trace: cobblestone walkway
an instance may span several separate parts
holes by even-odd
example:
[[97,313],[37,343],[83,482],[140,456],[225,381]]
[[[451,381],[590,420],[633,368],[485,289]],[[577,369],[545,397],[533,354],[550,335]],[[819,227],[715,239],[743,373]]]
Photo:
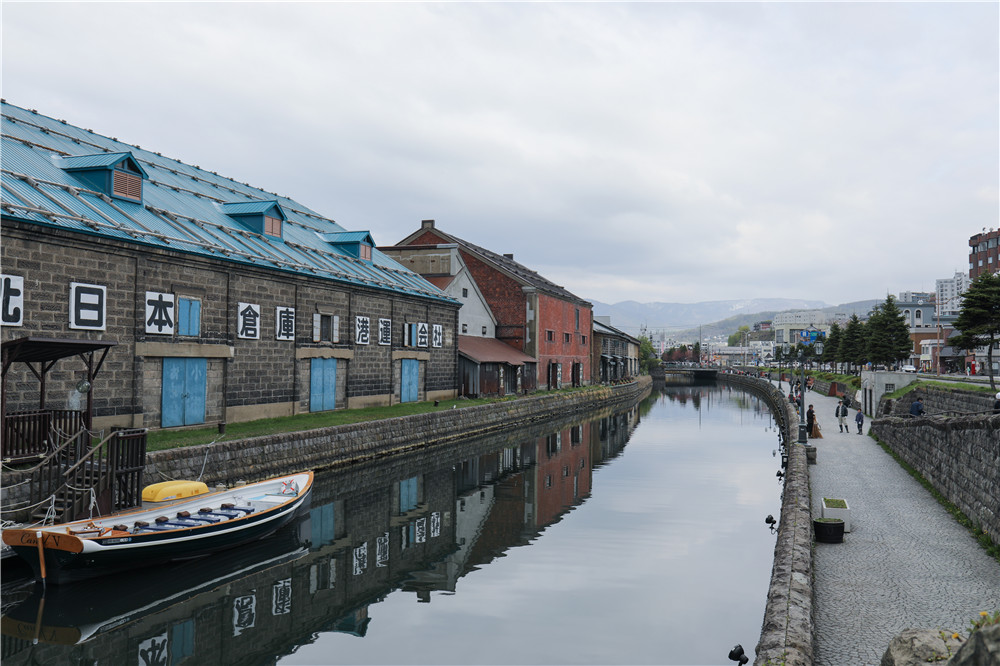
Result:
[[[813,404],[824,436],[809,442],[817,447],[818,464],[809,466],[814,519],[819,516],[822,497],[844,498],[850,504],[852,528],[841,544],[814,544],[814,663],[819,666],[878,665],[891,639],[907,628],[945,629],[967,635],[968,624],[980,611],[1000,609],[1000,566],[942,506],[867,435],[858,435],[852,416],[848,417],[850,433],[839,433],[835,411],[837,399],[807,392],[806,404]],[[865,434],[870,422],[866,416]]]

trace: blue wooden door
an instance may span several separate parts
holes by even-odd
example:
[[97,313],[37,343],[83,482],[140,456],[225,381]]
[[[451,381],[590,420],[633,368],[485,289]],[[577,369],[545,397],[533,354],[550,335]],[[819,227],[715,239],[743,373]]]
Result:
[[310,373],[310,412],[335,410],[336,396],[336,384],[337,358],[315,358],[311,360]]
[[163,358],[163,367],[161,411],[161,427],[167,427],[196,424],[205,422],[207,383],[207,358]]
[[414,402],[418,400],[419,374],[419,361],[415,359],[402,359],[401,364],[400,402]]

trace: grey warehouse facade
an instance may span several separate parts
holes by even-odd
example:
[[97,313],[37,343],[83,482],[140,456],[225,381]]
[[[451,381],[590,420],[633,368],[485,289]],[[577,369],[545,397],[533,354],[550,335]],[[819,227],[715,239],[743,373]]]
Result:
[[[3,102],[2,113],[2,341],[6,350],[22,339],[102,341],[110,346],[97,375],[70,357],[58,362],[47,375],[26,364],[4,362],[4,414],[44,407],[74,410],[91,398],[95,428],[169,427],[241,421],[306,412],[449,398],[457,395],[459,303],[377,250],[368,231],[349,231],[295,201]],[[94,386],[81,385],[90,376]]]

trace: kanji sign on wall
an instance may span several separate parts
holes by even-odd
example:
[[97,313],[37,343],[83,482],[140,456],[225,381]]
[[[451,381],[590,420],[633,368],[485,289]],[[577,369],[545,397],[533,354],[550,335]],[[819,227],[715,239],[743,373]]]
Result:
[[0,325],[7,326],[23,326],[24,300],[24,289],[23,276],[3,275],[0,278],[0,299],[2,299],[2,309],[0,309]]
[[170,335],[174,333],[176,323],[174,294],[148,291],[145,294],[145,332],[149,334],[157,334]]
[[432,327],[432,347],[439,348],[443,346],[443,326],[435,323]]
[[429,341],[429,325],[425,322],[419,322],[417,325],[417,347],[428,347]]
[[260,339],[261,311],[259,304],[252,304],[239,302],[237,311],[238,323],[237,330],[239,338],[246,339]]
[[370,321],[368,317],[356,316],[356,330],[355,343],[366,345],[370,343]]
[[391,323],[391,319],[379,318],[378,323],[379,327],[378,332],[378,341],[380,345],[390,345],[392,337]]
[[105,286],[79,283],[70,282],[69,325],[70,329],[93,330],[106,330],[107,290]]
[[295,309],[291,307],[279,307],[276,308],[276,317],[275,334],[277,340],[293,341],[295,337]]

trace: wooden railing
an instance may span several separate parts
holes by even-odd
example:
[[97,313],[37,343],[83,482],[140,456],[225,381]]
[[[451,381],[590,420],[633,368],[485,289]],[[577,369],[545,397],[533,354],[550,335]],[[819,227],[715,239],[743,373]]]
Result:
[[117,510],[140,506],[142,502],[141,495],[146,454],[146,429],[118,430],[110,454],[113,460],[114,477],[112,509]]
[[[81,428],[67,438],[37,464],[29,470],[30,475],[29,479],[30,487],[29,504],[33,506],[40,504],[43,500],[57,494],[65,484],[62,477],[62,471],[73,465],[86,453],[89,436],[87,429]],[[39,508],[43,517],[50,504]]]
[[141,490],[146,448],[146,430],[142,429],[116,430],[92,447],[86,447],[89,437],[88,431],[82,429],[73,435],[31,470],[30,505],[38,505],[33,514],[33,519],[63,522],[75,519],[92,511],[97,515],[141,505]]
[[1,456],[5,462],[15,462],[43,458],[52,452],[60,440],[82,429],[84,425],[84,412],[77,410],[61,410],[45,409],[20,412],[6,415],[3,425],[3,438]]

